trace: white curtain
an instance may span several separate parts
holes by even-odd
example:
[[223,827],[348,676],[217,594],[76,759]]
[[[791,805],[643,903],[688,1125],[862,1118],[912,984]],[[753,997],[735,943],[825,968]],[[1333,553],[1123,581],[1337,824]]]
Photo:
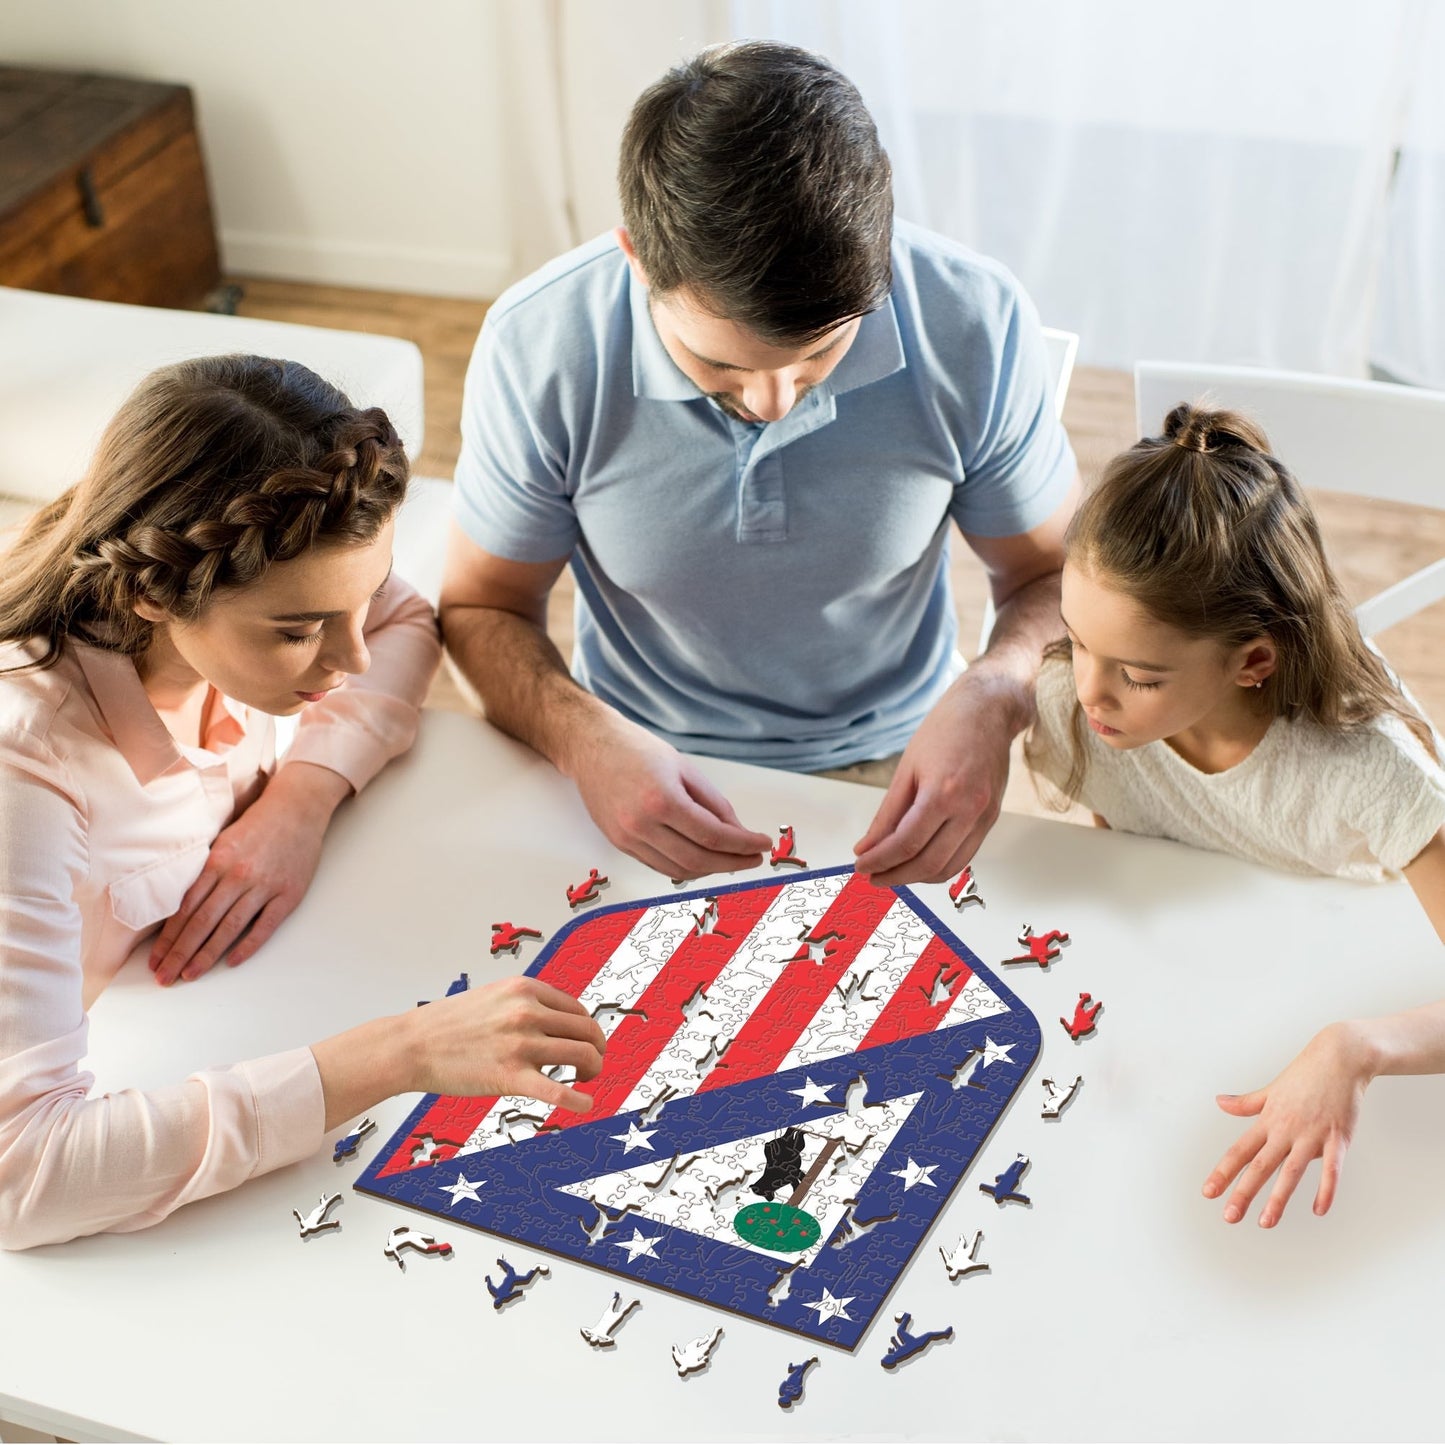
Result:
[[1084,363],[1125,368],[1141,357],[1248,363],[1364,376],[1373,360],[1404,378],[1445,386],[1445,286],[1438,259],[1445,248],[1445,5],[1425,0],[1216,0],[1207,7],[1142,0],[589,0],[502,0],[512,132],[514,251],[518,274],[616,222],[615,161],[622,124],[635,96],[673,62],[716,40],[746,36],[787,40],[824,53],[860,86],[894,162],[898,212],[1009,264],[1034,296],[1046,323],[1079,332]]
[[1390,201],[1389,220],[1371,359],[1394,378],[1445,391],[1445,7],[1437,4],[1429,9],[1427,31],[1420,46],[1409,113]]

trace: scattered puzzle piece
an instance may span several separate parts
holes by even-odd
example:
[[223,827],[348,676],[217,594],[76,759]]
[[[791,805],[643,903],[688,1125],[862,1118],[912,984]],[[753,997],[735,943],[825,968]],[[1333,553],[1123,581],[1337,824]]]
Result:
[[640,1302],[636,1297],[624,1304],[620,1293],[614,1292],[612,1299],[595,1326],[590,1329],[582,1328],[580,1332],[584,1340],[593,1348],[604,1349],[615,1346],[615,1335],[632,1310],[639,1306]]
[[574,910],[582,906],[597,901],[601,890],[611,885],[609,878],[594,867],[590,869],[587,877],[578,884],[566,886],[566,894],[569,905]]
[[779,838],[770,851],[770,865],[774,868],[785,865],[803,868],[808,866],[805,860],[797,856],[794,830],[791,825],[783,825],[780,829]]
[[804,1379],[809,1369],[819,1363],[819,1357],[814,1356],[797,1365],[789,1363],[787,1375],[779,1386],[778,1403],[781,1408],[788,1409],[801,1400],[804,1389]]
[[1028,950],[1023,954],[1002,960],[1004,964],[1034,963],[1044,969],[1060,956],[1060,947],[1070,942],[1070,934],[1055,929],[1041,935],[1033,935],[1029,924],[1024,924],[1018,936],[1018,942]]
[[492,935],[490,943],[490,952],[493,957],[506,952],[514,956],[518,955],[522,941],[528,938],[540,940],[543,936],[541,932],[533,928],[517,926],[508,921],[491,924]]
[[383,1252],[389,1258],[393,1259],[404,1272],[405,1265],[401,1257],[401,1251],[410,1248],[421,1254],[448,1256],[453,1252],[450,1243],[438,1243],[434,1236],[417,1231],[409,1226],[400,1226],[391,1230]]
[[948,895],[957,911],[961,911],[967,906],[975,904],[986,908],[985,900],[977,893],[977,881],[973,878],[971,865],[965,867],[956,879],[949,885]]
[[[447,987],[446,996],[450,997],[469,990],[469,973],[463,972]],[[427,1006],[432,1000],[418,1000],[417,1007]]]
[[720,1325],[709,1335],[701,1336],[682,1345],[673,1345],[672,1356],[678,1375],[682,1378],[706,1368],[715,1349],[723,1334],[723,1330]]
[[924,1351],[932,1342],[951,1339],[953,1335],[953,1326],[941,1330],[915,1335],[910,1332],[911,1313],[905,1313],[895,1316],[897,1331],[890,1339],[889,1348],[881,1360],[883,1368],[891,1370]]
[[1072,1022],[1061,1017],[1060,1022],[1075,1042],[1095,1031],[1097,1017],[1103,1006],[1102,1001],[1094,1004],[1090,1007],[1092,995],[1081,991]]
[[1072,1099],[1082,1082],[1082,1075],[1078,1075],[1068,1086],[1060,1086],[1051,1078],[1043,1078],[1044,1100],[1041,1117],[1045,1119],[1058,1119],[1064,1109]]
[[292,1212],[298,1223],[301,1238],[305,1239],[329,1229],[338,1229],[342,1226],[340,1220],[327,1218],[328,1211],[344,1197],[339,1192],[327,1196],[322,1196],[311,1212],[304,1217],[294,1208]]
[[363,1137],[375,1130],[376,1125],[368,1115],[359,1123],[354,1130],[337,1140],[334,1147],[333,1162],[339,1162],[356,1154]]
[[499,1311],[509,1303],[521,1297],[522,1290],[532,1283],[539,1275],[547,1277],[550,1272],[547,1265],[539,1264],[523,1275],[519,1275],[514,1268],[505,1258],[499,1257],[496,1262],[503,1272],[502,1279],[495,1285],[489,1273],[485,1278],[486,1287],[493,1299],[493,1308]]
[[994,1197],[997,1204],[1001,1205],[1007,1201],[1013,1201],[1027,1205],[1031,1203],[1029,1197],[1019,1192],[1018,1188],[1024,1173],[1030,1166],[1031,1160],[1021,1152],[1006,1169],[998,1175],[992,1184],[980,1184],[980,1190]]
[[971,1238],[966,1234],[961,1236],[951,1253],[940,1246],[939,1252],[949,1279],[953,1281],[973,1273],[989,1271],[990,1265],[977,1261],[977,1252],[983,1236],[980,1229]]

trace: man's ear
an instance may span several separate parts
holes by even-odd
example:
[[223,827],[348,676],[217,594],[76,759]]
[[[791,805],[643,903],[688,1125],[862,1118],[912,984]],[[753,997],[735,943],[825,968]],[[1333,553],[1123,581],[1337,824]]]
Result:
[[642,286],[648,287],[649,283],[646,274],[638,257],[626,227],[620,226],[615,229],[614,234],[634,276]]

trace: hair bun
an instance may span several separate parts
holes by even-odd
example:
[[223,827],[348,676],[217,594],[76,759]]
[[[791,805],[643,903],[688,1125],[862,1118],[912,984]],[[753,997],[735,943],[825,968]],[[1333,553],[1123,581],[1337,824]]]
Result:
[[1233,411],[1210,409],[1185,402],[1170,411],[1164,422],[1164,438],[1185,450],[1206,454],[1233,447],[1269,454],[1270,449],[1267,437],[1257,425],[1241,414]]

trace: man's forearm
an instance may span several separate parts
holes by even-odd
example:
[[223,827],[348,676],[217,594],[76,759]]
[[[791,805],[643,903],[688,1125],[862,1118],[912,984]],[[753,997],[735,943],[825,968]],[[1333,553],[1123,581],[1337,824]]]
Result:
[[1013,701],[1016,717],[1011,736],[1030,726],[1034,716],[1034,692],[1043,648],[1064,635],[1060,611],[1060,572],[1050,572],[1015,590],[1000,609],[986,649],[969,668],[975,686],[986,680]]
[[577,751],[591,733],[614,716],[611,709],[572,680],[561,654],[542,626],[505,609],[455,605],[442,608],[441,620],[445,643],[452,660],[480,697],[487,717],[495,726],[533,748],[569,777],[575,774]]

